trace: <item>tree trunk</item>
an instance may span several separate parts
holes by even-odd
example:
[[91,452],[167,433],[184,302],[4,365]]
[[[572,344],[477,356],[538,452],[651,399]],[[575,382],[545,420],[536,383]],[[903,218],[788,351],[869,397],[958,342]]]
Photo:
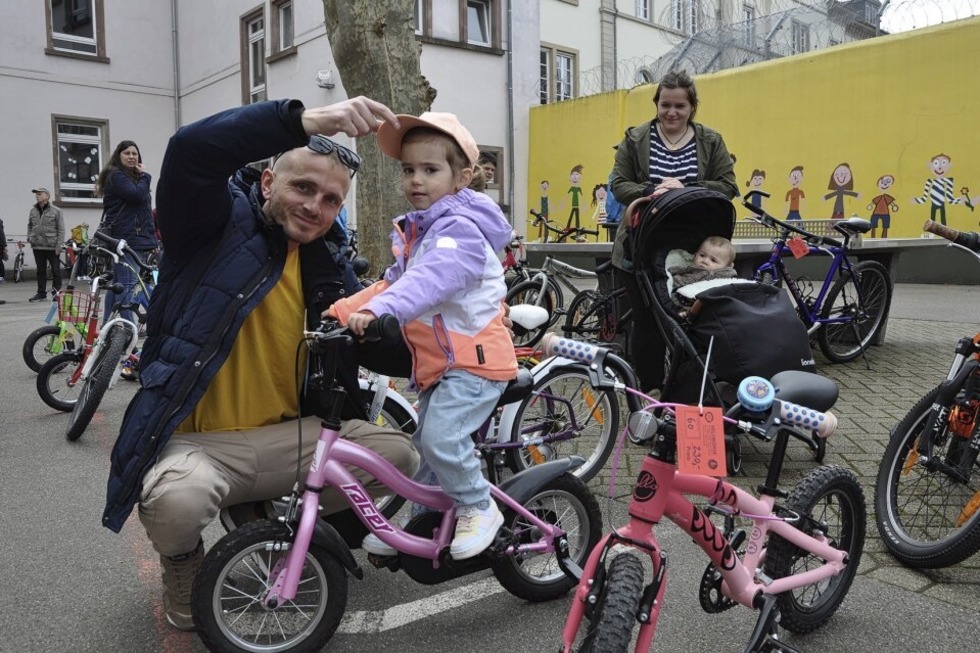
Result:
[[[326,30],[338,72],[349,97],[366,96],[389,106],[394,112],[416,115],[429,109],[436,93],[420,73],[420,46],[415,36],[413,0],[323,0]],[[373,136],[357,140],[357,150],[364,162],[357,176],[357,225],[361,254],[372,262],[371,275],[376,276],[391,262],[390,239],[391,219],[410,209],[401,191],[399,163],[381,153]]]

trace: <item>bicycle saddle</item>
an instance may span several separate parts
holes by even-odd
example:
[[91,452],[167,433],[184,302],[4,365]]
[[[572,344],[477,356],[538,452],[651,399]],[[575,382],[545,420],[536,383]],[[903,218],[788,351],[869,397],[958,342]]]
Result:
[[867,233],[871,228],[871,223],[867,220],[857,217],[853,217],[842,221],[834,225],[835,230],[844,235],[853,235]]
[[833,380],[808,372],[791,370],[777,373],[770,380],[775,389],[775,394],[778,399],[802,405],[824,413],[833,407],[839,395],[839,388]]
[[534,384],[534,380],[531,371],[525,368],[519,368],[517,377],[508,383],[497,404],[498,407],[519,401],[531,394]]

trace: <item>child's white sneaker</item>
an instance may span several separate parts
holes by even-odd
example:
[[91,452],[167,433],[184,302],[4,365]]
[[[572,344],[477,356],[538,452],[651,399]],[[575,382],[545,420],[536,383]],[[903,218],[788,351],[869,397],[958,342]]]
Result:
[[450,547],[450,554],[454,559],[459,560],[470,558],[482,553],[493,541],[504,520],[495,503],[491,501],[490,505],[486,510],[482,510],[475,506],[460,507],[457,511],[457,521],[454,538]]
[[373,533],[368,533],[362,541],[361,547],[366,553],[382,556],[395,556],[399,552],[393,547],[384,542]]

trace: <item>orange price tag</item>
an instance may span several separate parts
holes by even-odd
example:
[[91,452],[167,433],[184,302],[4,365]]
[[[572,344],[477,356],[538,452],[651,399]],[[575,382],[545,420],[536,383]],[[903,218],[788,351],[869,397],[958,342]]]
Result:
[[719,407],[705,407],[699,410],[698,406],[681,406],[676,409],[678,459],[678,468],[681,473],[701,474],[720,478],[726,476],[725,446],[722,411]]
[[800,259],[809,254],[809,247],[803,239],[799,237],[793,237],[788,240],[787,244],[791,252],[796,259]]

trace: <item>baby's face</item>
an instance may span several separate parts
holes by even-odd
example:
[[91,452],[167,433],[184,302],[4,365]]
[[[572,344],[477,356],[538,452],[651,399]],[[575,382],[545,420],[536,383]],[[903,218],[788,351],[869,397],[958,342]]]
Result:
[[730,267],[729,255],[726,249],[718,245],[706,244],[702,244],[699,248],[694,257],[694,265],[699,268],[707,270],[718,270]]

